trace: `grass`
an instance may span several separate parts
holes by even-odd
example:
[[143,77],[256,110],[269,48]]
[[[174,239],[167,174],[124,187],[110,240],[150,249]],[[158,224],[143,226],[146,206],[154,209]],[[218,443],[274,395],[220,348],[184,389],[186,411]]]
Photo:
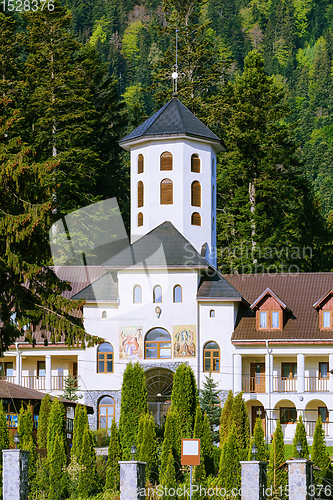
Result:
[[[290,459],[292,456],[292,444],[285,444],[285,456],[286,460]],[[331,446],[332,447],[328,446],[327,449],[331,457],[332,455],[333,457],[333,447]],[[309,446],[309,451],[311,455],[311,446]],[[270,443],[269,446],[269,451],[272,445]]]

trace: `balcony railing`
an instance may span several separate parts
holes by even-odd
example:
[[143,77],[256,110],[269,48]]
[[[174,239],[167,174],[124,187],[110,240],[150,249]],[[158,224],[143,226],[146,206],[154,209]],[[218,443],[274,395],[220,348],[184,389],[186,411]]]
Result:
[[15,383],[15,376],[1,376],[0,379],[11,383]]
[[[316,422],[314,421],[305,421],[305,424],[307,436],[313,437],[316,424]],[[323,422],[323,429],[326,437],[327,436],[329,435],[329,426],[328,422]]]
[[297,378],[276,377],[273,377],[273,391],[276,392],[296,392],[297,388]]
[[310,377],[305,377],[305,392],[327,392],[328,390],[328,378]]
[[54,390],[64,390],[65,386],[65,381],[66,377],[62,376],[52,376],[51,379],[51,389]]
[[45,376],[41,376],[37,377],[32,375],[33,376],[22,376],[22,386],[32,389],[37,390],[45,390],[46,388],[46,378]]
[[259,376],[261,377],[256,376],[252,377],[250,376],[243,376],[242,379],[242,391],[245,392],[264,393],[265,391],[265,376]]

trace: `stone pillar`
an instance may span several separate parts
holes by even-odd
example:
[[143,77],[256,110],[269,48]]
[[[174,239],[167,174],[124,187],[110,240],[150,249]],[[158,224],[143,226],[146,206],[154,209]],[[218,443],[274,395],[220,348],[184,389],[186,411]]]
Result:
[[2,450],[3,466],[3,500],[28,500],[28,478],[29,452],[24,450],[16,449]]
[[313,496],[310,495],[312,489],[310,488],[312,485],[312,462],[305,459],[294,459],[292,460],[287,460],[288,468],[289,496],[289,500],[313,500]]
[[239,354],[234,354],[234,392],[237,393],[242,391],[242,356]]
[[302,395],[305,391],[305,358],[304,354],[297,354],[297,392]]
[[45,388],[48,393],[51,392],[52,388],[52,384],[51,373],[52,375],[51,366],[51,355],[45,355],[45,373],[46,377],[45,382]]
[[266,482],[267,474],[266,475],[267,468],[267,463],[258,461],[241,461],[241,500],[265,500],[267,495],[267,480]]
[[146,496],[144,491],[145,487],[145,471],[146,463],[137,461],[119,461],[120,467],[120,500],[145,500]]

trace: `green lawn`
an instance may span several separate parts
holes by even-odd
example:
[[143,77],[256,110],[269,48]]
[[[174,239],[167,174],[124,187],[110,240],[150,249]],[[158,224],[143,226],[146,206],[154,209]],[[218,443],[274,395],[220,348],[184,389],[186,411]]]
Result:
[[[286,444],[285,447],[285,454],[286,460],[290,458],[291,458],[292,452],[292,445],[290,444]],[[333,447],[327,447],[327,448],[329,452],[330,456],[333,456]],[[309,446],[309,449],[311,455],[311,446]],[[269,444],[269,449],[271,448],[271,444]]]

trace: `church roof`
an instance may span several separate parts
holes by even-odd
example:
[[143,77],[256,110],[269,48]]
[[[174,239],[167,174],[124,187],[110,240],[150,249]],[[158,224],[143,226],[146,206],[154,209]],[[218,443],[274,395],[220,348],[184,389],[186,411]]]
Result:
[[175,228],[171,222],[166,221],[108,260],[103,265],[104,268],[121,269],[133,267],[138,268],[191,268],[195,269],[202,268],[208,268],[209,264],[204,257],[202,257],[188,240]]
[[204,274],[200,283],[197,294],[197,300],[202,301],[206,300],[209,301],[219,301],[223,300],[228,301],[244,301],[242,295],[216,270],[213,273],[211,268],[205,277]]
[[106,272],[106,274],[89,285],[72,297],[72,299],[77,300],[95,301],[106,302],[117,302],[118,298],[118,285],[113,279],[110,273]]
[[126,146],[141,139],[165,136],[187,136],[201,139],[218,144],[220,150],[223,150],[220,139],[174,96],[172,99],[128,135],[120,141],[120,145],[126,149]]

